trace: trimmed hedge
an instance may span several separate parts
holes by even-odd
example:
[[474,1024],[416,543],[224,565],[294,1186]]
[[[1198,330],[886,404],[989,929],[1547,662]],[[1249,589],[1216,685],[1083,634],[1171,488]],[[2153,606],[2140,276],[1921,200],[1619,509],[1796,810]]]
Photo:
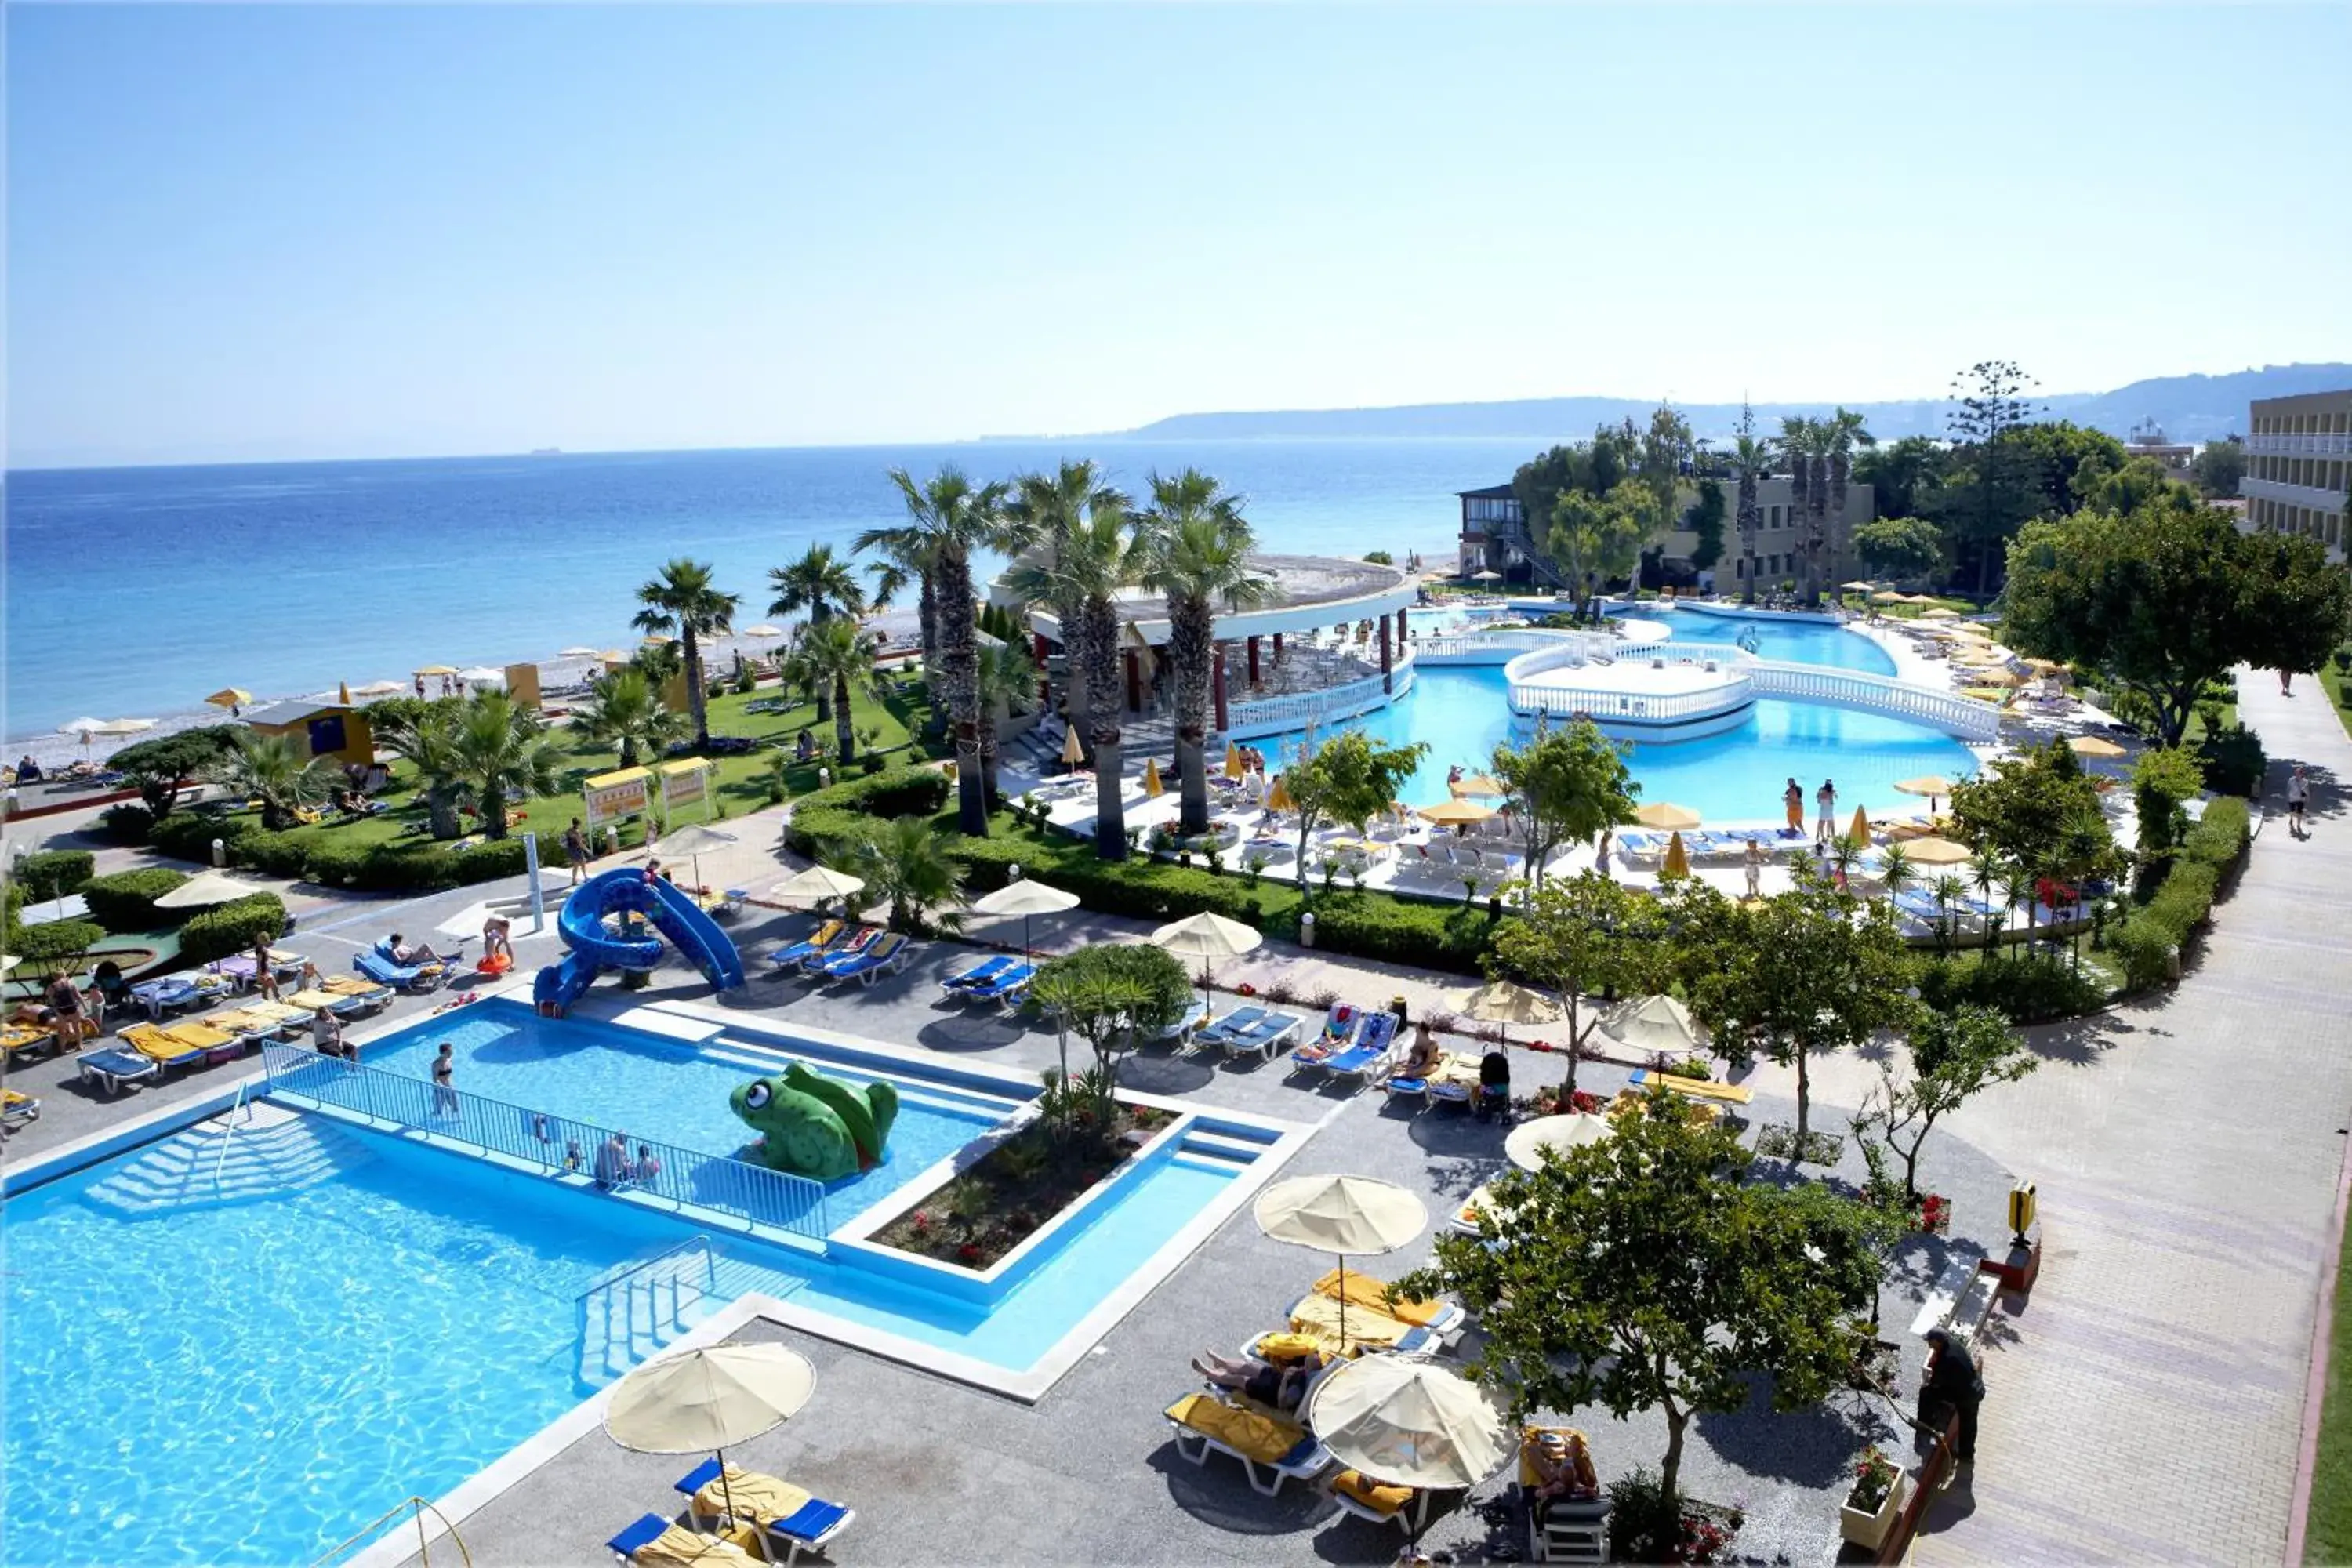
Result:
[[2267,758],[2258,734],[2240,722],[2203,735],[2195,747],[2208,787],[2223,795],[2251,797],[2257,794],[2266,773]]
[[176,924],[173,912],[157,909],[154,900],[189,880],[184,874],[163,868],[148,868],[92,879],[81,889],[92,920],[110,932],[120,934],[155,931]]
[[2123,968],[2127,984],[2136,989],[2155,985],[2168,977],[2170,953],[2186,949],[2191,937],[2208,923],[2212,904],[2221,892],[2223,882],[2240,863],[2251,840],[2251,812],[2244,800],[2224,797],[2209,802],[2200,819],[2189,828],[2161,878],[2154,880],[2146,902],[2105,934],[2105,946]]
[[276,941],[286,930],[287,912],[281,900],[274,893],[261,892],[202,912],[189,921],[180,932],[180,963],[190,966],[251,950],[257,940]]
[[785,837],[788,847],[804,856],[813,855],[819,842],[855,844],[869,840],[873,830],[865,824],[906,816],[933,817],[945,806],[952,787],[943,770],[929,767],[903,766],[837,783],[800,797],[794,805]]
[[2077,1016],[2099,1007],[2107,999],[2104,985],[2064,964],[2041,959],[2010,957],[1966,963],[1937,958],[1923,960],[1915,974],[1921,1002],[1941,1012],[1963,1005],[1988,1006],[2002,1013],[2012,1024],[2024,1025]]
[[155,815],[149,807],[140,802],[121,802],[109,807],[100,814],[99,820],[100,830],[110,842],[120,846],[133,847],[146,844],[156,819]]
[[104,941],[108,932],[92,921],[67,920],[25,927],[10,934],[10,942],[22,964],[47,975],[81,958]]
[[519,837],[483,843],[467,850],[420,837],[371,842],[346,841],[334,834],[267,832],[251,820],[186,812],[165,818],[152,828],[151,842],[155,848],[175,858],[209,864],[213,839],[223,841],[228,864],[270,875],[368,891],[435,891],[521,874],[526,868],[525,848]]
[[1316,906],[1317,948],[1356,956],[1475,974],[1480,973],[1480,958],[1491,946],[1496,924],[1485,905],[1440,904],[1368,895],[1343,894],[1324,898]]
[[79,891],[92,879],[95,865],[94,853],[85,850],[54,850],[27,855],[16,863],[14,879],[32,900],[52,900]]

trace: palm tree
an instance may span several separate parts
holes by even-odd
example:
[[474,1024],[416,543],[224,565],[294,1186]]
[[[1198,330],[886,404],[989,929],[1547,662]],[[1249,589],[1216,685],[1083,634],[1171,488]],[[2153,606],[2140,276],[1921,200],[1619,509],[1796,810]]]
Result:
[[1179,833],[1187,836],[1207,832],[1209,823],[1204,758],[1215,655],[1214,617],[1217,606],[1242,611],[1269,603],[1276,594],[1274,580],[1249,565],[1253,532],[1241,512],[1242,498],[1225,492],[1215,479],[1190,467],[1173,477],[1151,476],[1152,503],[1144,522],[1151,542],[1150,562],[1140,582],[1167,599],[1170,627],[1168,650],[1175,669],[1177,760],[1181,775]]
[[982,772],[992,813],[1000,803],[997,792],[998,715],[1008,719],[1030,711],[1037,706],[1037,668],[1027,648],[1020,643],[997,643],[981,647],[978,674],[983,717],[980,731],[982,748]]
[[476,805],[488,837],[496,840],[507,837],[509,796],[551,795],[557,790],[560,752],[555,744],[545,737],[532,710],[515,703],[504,691],[482,691],[468,699],[458,714],[453,743],[458,774],[476,796]]
[[714,587],[712,566],[679,557],[666,563],[657,577],[640,586],[637,597],[643,606],[631,624],[651,634],[671,637],[681,642],[688,685],[688,708],[698,746],[707,748],[710,741],[699,638],[729,631],[740,596],[720,592]]
[[1989,847],[1971,845],[1976,851],[1974,862],[1975,880],[1980,901],[1988,910],[1985,918],[1987,963],[1998,955],[1999,938],[2007,930],[2008,910],[2003,908],[1998,930],[1994,927],[1991,915],[1992,893],[1996,886],[2006,883],[2009,874],[2004,857]]
[[1735,520],[1744,561],[1744,601],[1752,605],[1756,597],[1757,566],[1756,544],[1762,519],[1758,500],[1759,479],[1770,469],[1773,444],[1770,438],[1755,437],[1752,407],[1743,403],[1743,413],[1732,455],[1738,480]]
[[888,903],[887,924],[896,931],[917,931],[927,910],[934,926],[950,931],[961,928],[964,917],[950,906],[961,902],[966,873],[964,866],[948,854],[946,837],[921,817],[903,816],[887,821],[871,837],[853,843],[826,845],[820,859],[863,879],[862,900]]
[[658,759],[687,733],[687,720],[661,702],[656,686],[643,668],[625,665],[596,679],[589,703],[571,720],[572,734],[592,743],[614,748],[620,768],[635,766],[641,759]]
[[1939,953],[1948,953],[1951,948],[1956,927],[1952,913],[1953,907],[1964,901],[1968,895],[1967,883],[1957,875],[1948,872],[1937,877],[1931,888],[1938,908],[1937,944]]
[[1917,877],[1917,868],[1907,849],[1898,843],[1888,846],[1881,854],[1880,881],[1891,904]]
[[[866,595],[847,560],[835,556],[830,544],[814,544],[792,565],[770,569],[769,577],[774,596],[767,611],[771,616],[788,617],[804,613],[812,625],[826,621],[837,613],[854,616],[866,613]],[[817,692],[815,719],[822,723],[832,717],[830,688]]]
[[1876,439],[1866,428],[1866,416],[1839,406],[1823,426],[1828,451],[1829,512],[1837,526],[1843,528],[1854,447],[1874,447]]
[[838,762],[846,767],[856,757],[853,721],[853,696],[862,693],[877,701],[887,689],[875,663],[880,652],[880,639],[846,617],[808,621],[801,629],[787,658],[787,681],[830,700],[827,707],[835,725]]
[[1083,669],[1083,590],[1058,568],[1061,559],[1089,518],[1108,512],[1123,517],[1129,506],[1129,497],[1106,482],[1097,466],[1088,459],[1064,459],[1053,475],[1036,472],[1018,477],[1007,511],[1008,531],[1006,548],[1017,556],[1007,584],[1026,602],[1042,602],[1052,607],[1060,627],[1066,668],[1065,695],[1068,723],[1086,741],[1092,694]]
[[856,552],[872,552],[881,558],[868,566],[876,584],[866,601],[869,610],[885,610],[911,584],[917,585],[919,638],[926,671],[934,668],[939,647],[937,602],[932,538],[911,523],[896,527],[869,529],[860,533],[852,545]]
[[[1124,695],[1122,685],[1118,594],[1139,582],[1149,560],[1150,541],[1121,497],[1113,490],[1090,506],[1084,522],[1064,540],[1059,555],[1050,566],[1033,564],[1015,569],[1013,586],[1026,596],[1047,597],[1046,579],[1055,580],[1055,595],[1066,593],[1076,605],[1075,618],[1064,622],[1072,691],[1085,693],[1082,709],[1090,731],[1097,790],[1097,853],[1104,860],[1122,859],[1128,853],[1121,792]],[[1072,723],[1076,725],[1082,704],[1072,702]]]
[[889,470],[908,510],[908,521],[898,530],[872,530],[860,536],[857,547],[883,549],[895,567],[901,560],[921,563],[932,605],[937,645],[935,656],[927,655],[927,669],[948,710],[957,763],[960,831],[975,837],[987,835],[987,801],[994,782],[984,775],[975,602],[971,561],[972,551],[1000,547],[1008,531],[1002,519],[1008,488],[1002,480],[977,487],[958,468],[946,465],[928,483],[919,484],[904,468]]
[[220,785],[232,799],[250,799],[259,802],[263,828],[278,832],[295,825],[299,813],[324,802],[340,775],[328,759],[310,756],[307,740],[289,734],[266,735],[242,731],[233,733],[231,750],[207,771],[207,780]]
[[373,732],[378,744],[411,764],[416,772],[417,794],[425,805],[431,837],[444,841],[458,837],[463,828],[457,811],[466,788],[457,770],[455,744],[457,706],[447,701],[415,705],[414,717],[396,710],[376,724]]

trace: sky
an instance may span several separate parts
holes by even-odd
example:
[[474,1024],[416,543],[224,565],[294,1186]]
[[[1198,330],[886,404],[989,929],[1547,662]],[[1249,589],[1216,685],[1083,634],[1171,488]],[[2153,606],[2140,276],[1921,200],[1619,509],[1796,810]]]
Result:
[[853,443],[1117,430],[1177,412],[1592,395],[1703,400],[1933,397],[1974,360],[2016,358],[2051,392],[2105,389],[2143,376],[2352,357],[2344,150],[2352,144],[2352,7],[1283,7],[136,6],[16,4],[6,9],[9,463],[23,466]]

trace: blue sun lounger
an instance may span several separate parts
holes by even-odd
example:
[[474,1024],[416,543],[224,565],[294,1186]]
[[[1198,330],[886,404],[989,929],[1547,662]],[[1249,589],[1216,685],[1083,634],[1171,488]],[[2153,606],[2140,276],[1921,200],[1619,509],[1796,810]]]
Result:
[[457,955],[419,964],[401,964],[391,956],[383,941],[373,948],[362,950],[353,955],[352,967],[358,973],[377,984],[413,993],[431,992],[455,975],[461,959]]
[[1016,963],[997,972],[990,978],[977,984],[962,987],[952,993],[965,999],[996,1003],[1006,1003],[1016,999],[1025,993],[1035,973],[1034,966],[1025,963]]
[[1195,1045],[1213,1046],[1222,1048],[1227,1037],[1252,1027],[1266,1016],[1269,1010],[1263,1006],[1249,1005],[1238,1007],[1196,1031],[1193,1037]]
[[104,1093],[110,1097],[119,1092],[123,1086],[158,1077],[163,1070],[161,1063],[141,1053],[121,1047],[82,1054],[78,1059],[79,1076],[84,1079],[96,1079]]
[[942,979],[940,983],[942,988],[952,994],[988,988],[1008,971],[1015,966],[1018,961],[1011,955],[995,955],[960,973]]
[[853,978],[869,986],[877,975],[902,968],[911,954],[912,947],[906,937],[897,932],[886,932],[860,951],[825,961],[814,972],[826,984]]
[[1351,1043],[1333,1049],[1321,1041],[1291,1053],[1290,1060],[1293,1072],[1318,1068],[1335,1077],[1353,1077],[1361,1079],[1388,1057],[1398,1024],[1394,1014],[1381,1009],[1360,1013],[1361,1021]]
[[1227,1051],[1234,1054],[1254,1052],[1270,1061],[1278,1047],[1302,1026],[1303,1020],[1295,1015],[1269,1013],[1249,1025],[1219,1037],[1218,1043]]
[[[769,1561],[791,1564],[802,1551],[820,1552],[856,1518],[854,1509],[811,1497],[793,1512],[782,1518],[759,1521],[770,1548]],[[688,1499],[688,1515],[698,1524],[718,1522],[716,1516],[700,1514],[693,1500],[722,1477],[721,1462],[715,1458],[705,1460],[673,1484],[675,1490]],[[737,1481],[746,1479],[746,1472],[739,1468],[733,1473]],[[773,1549],[783,1548],[780,1558]]]

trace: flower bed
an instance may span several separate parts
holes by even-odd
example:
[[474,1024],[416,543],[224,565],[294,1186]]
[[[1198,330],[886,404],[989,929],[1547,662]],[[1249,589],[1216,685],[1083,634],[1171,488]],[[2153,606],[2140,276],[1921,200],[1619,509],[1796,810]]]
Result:
[[1172,1120],[1170,1110],[1120,1104],[1115,1124],[1104,1128],[1083,1106],[1073,1113],[1073,1126],[1066,1131],[1044,1117],[1022,1127],[914,1208],[872,1235],[872,1242],[958,1267],[977,1270],[988,1268],[1117,1170],[1156,1131]]
[[1773,1123],[1759,1129],[1755,1142],[1756,1152],[1759,1155],[1822,1165],[1836,1165],[1841,1154],[1843,1140],[1837,1135],[1818,1131],[1808,1131],[1803,1145],[1800,1147],[1795,1128]]

